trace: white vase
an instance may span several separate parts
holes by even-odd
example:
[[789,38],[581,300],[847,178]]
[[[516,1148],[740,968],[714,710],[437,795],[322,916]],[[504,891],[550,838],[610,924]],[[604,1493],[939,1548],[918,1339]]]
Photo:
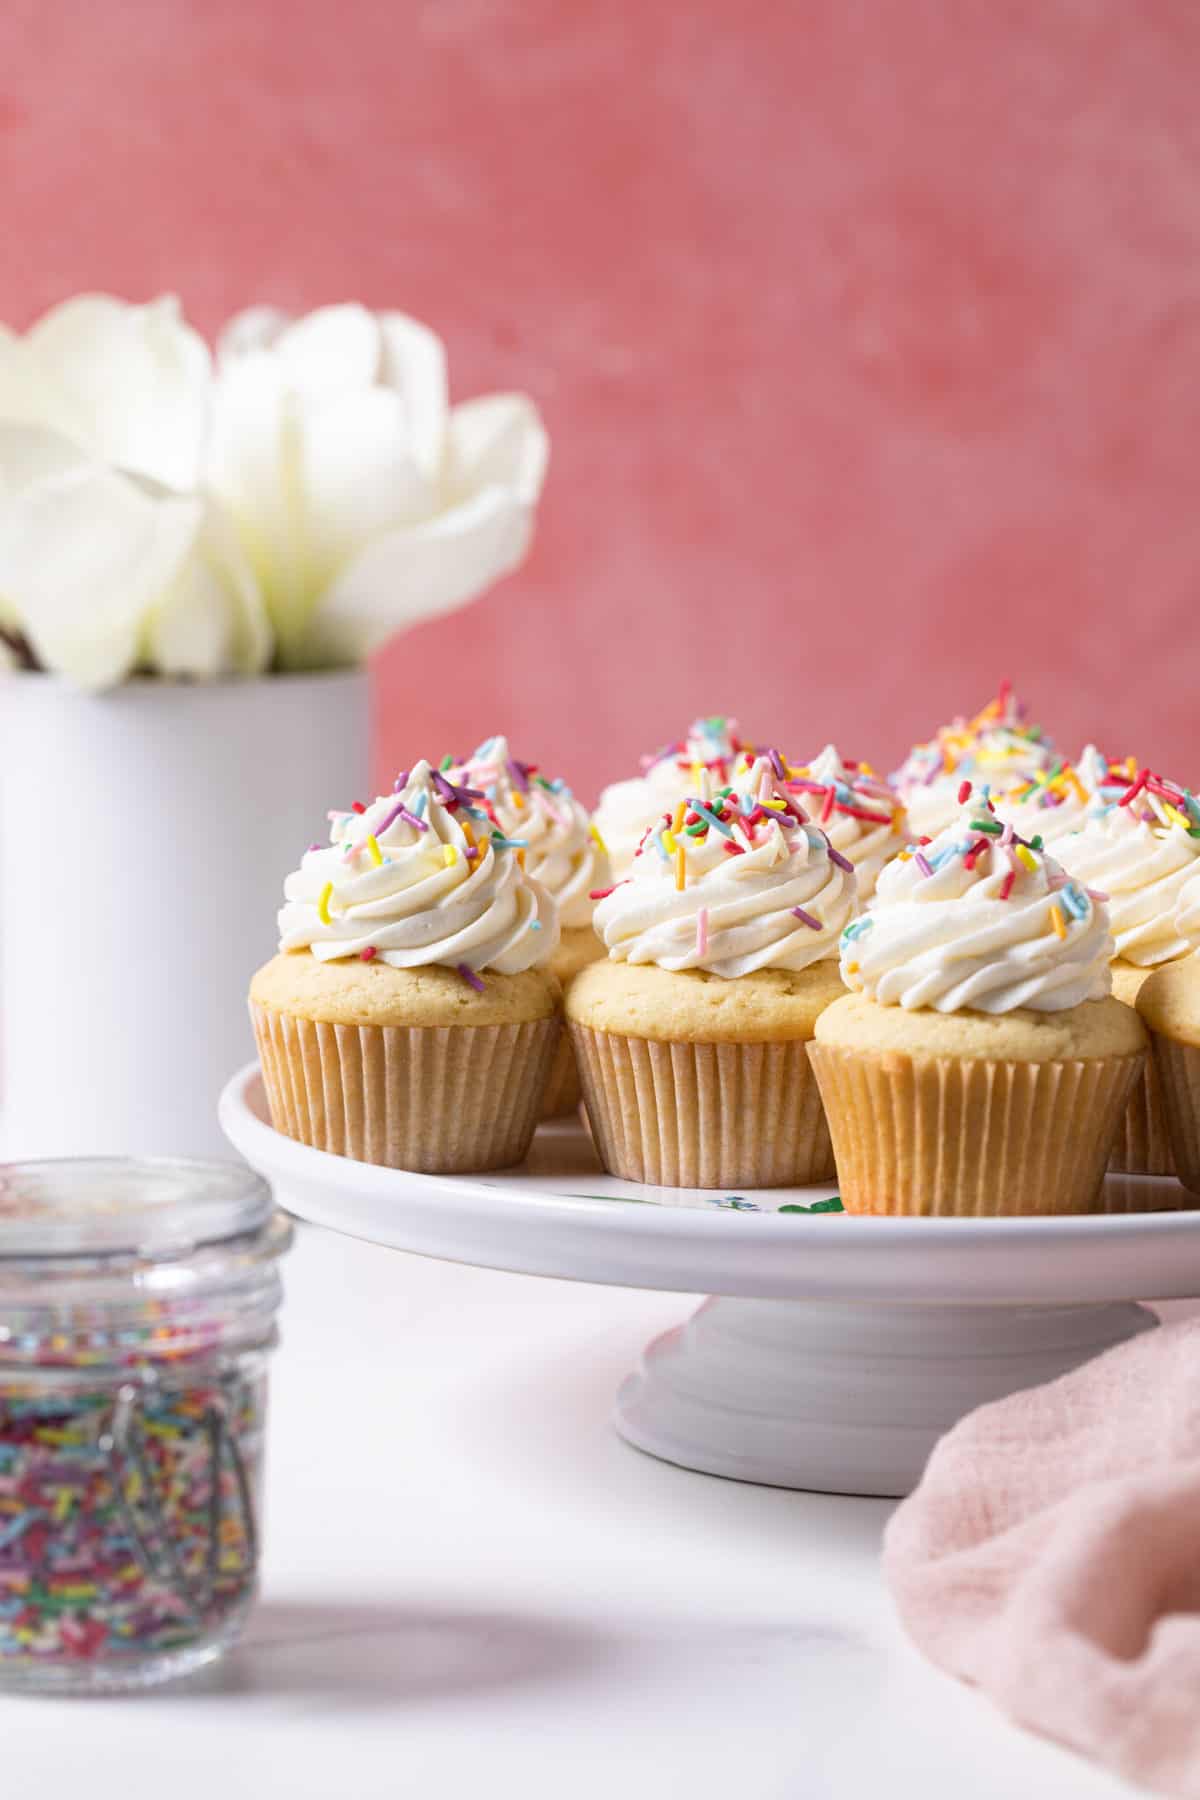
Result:
[[0,684],[0,1131],[5,1157],[95,1154],[228,1155],[214,1112],[222,1082],[253,1052],[245,1001],[250,974],[274,950],[283,879],[310,842],[327,838],[326,809],[368,799],[369,712],[367,676],[358,671],[200,684],[137,680],[101,696],[85,695],[49,675],[11,675]]

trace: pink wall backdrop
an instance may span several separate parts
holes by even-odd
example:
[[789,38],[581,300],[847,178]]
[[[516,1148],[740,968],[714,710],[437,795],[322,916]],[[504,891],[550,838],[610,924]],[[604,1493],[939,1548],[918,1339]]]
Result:
[[97,286],[139,298],[173,287],[204,328],[251,299],[302,308],[347,296],[415,311],[446,335],[456,393],[523,386],[540,400],[555,442],[539,540],[525,570],[465,613],[419,630],[380,660],[381,767],[508,727],[527,753],[592,789],[700,710],[736,711],[747,730],[807,755],[833,734],[847,753],[889,760],[948,714],[980,705],[1005,672],[1072,749],[1089,734],[1192,779],[1200,776],[1195,694],[1200,646],[1200,7],[1183,0],[788,0],[254,0],[8,0],[0,20],[0,316],[20,324],[72,290]]

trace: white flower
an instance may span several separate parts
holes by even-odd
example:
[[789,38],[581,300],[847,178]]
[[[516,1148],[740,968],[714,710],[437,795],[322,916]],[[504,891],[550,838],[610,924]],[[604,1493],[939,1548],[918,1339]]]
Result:
[[358,661],[401,628],[464,603],[520,563],[528,547],[548,455],[547,437],[533,403],[522,395],[497,395],[449,408],[443,344],[428,328],[399,313],[372,314],[357,304],[326,307],[295,321],[264,307],[237,316],[221,337],[209,480],[234,521],[266,599],[282,664],[294,667]]
[[141,307],[97,294],[78,297],[44,315],[23,337],[0,328],[0,622],[25,639],[39,662],[92,689],[114,684],[141,665],[176,674],[250,673],[265,666],[271,651],[270,631],[253,574],[216,504],[199,491],[211,396],[211,362],[205,343],[181,320],[177,301],[165,298]]

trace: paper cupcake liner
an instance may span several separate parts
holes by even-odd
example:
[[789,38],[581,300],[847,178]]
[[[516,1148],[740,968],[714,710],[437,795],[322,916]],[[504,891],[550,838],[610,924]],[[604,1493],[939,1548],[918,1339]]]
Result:
[[1191,1192],[1200,1194],[1200,1048],[1151,1032],[1152,1051],[1163,1109],[1177,1173],[1180,1180]]
[[558,1043],[542,1103],[540,1114],[541,1119],[553,1119],[573,1114],[578,1109],[581,1099],[581,1089],[577,1060],[568,1032],[564,1029]]
[[1175,1175],[1176,1169],[1158,1073],[1153,1058],[1147,1056],[1141,1077],[1135,1082],[1119,1127],[1108,1166],[1111,1173],[1137,1175]]
[[842,1203],[851,1212],[899,1215],[993,1216],[1003,1214],[1057,1214],[1098,1210],[1106,1162],[1142,1056],[1031,1063],[907,1056],[848,1050],[814,1042],[810,1052],[830,1126]]
[[523,1023],[474,1027],[398,1027],[334,1025],[252,1006],[251,1013],[274,1128],[310,1146],[369,1163],[430,1173],[469,1173],[509,1166],[522,1160],[530,1145],[561,1026],[557,1016]]
[[583,1097],[603,1166],[621,1178],[669,1187],[738,1189],[804,1185],[833,1179],[832,1145],[803,1040],[758,1044],[659,1042],[599,1031],[572,1021],[568,1025],[578,1062]]

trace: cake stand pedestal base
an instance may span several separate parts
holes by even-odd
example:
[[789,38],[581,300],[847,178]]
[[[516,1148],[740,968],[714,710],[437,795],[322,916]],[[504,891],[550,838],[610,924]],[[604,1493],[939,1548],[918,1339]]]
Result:
[[1133,1302],[1040,1306],[838,1302],[709,1298],[687,1322],[653,1342],[617,1394],[616,1427],[627,1442],[659,1458],[690,1469],[757,1483],[816,1491],[898,1497],[914,1488],[936,1440],[973,1407],[1059,1376],[1108,1348],[1158,1324],[1155,1314]]

